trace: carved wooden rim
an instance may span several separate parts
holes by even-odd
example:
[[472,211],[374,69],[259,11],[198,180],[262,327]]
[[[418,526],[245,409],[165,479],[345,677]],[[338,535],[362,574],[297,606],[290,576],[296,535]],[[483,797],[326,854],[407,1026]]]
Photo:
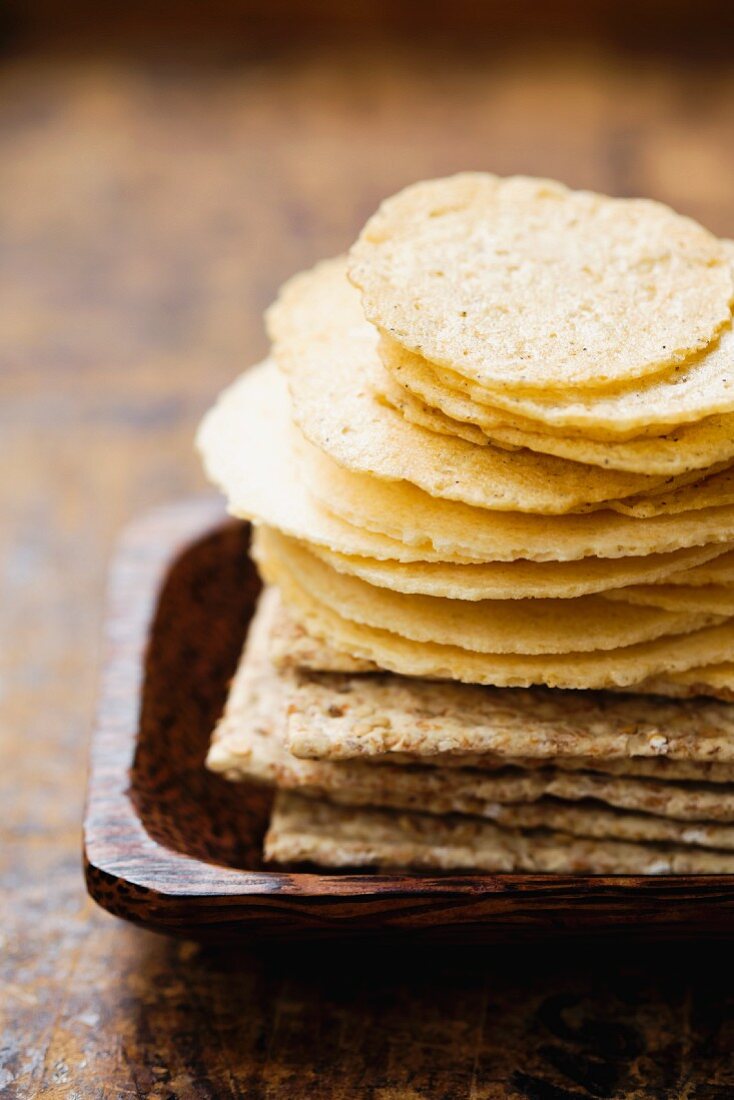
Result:
[[123,917],[174,932],[179,922],[189,935],[198,910],[225,907],[228,919],[248,921],[259,908],[289,910],[291,919],[308,907],[348,922],[359,909],[362,922],[370,919],[370,903],[377,903],[371,918],[379,925],[418,927],[422,925],[475,922],[526,922],[540,929],[556,925],[579,929],[589,925],[680,925],[684,917],[717,911],[718,923],[734,903],[734,876],[559,876],[535,874],[468,874],[444,876],[359,874],[352,875],[239,870],[196,859],[162,845],[148,834],[127,791],[137,742],[147,648],[161,590],[171,563],[226,522],[220,504],[207,498],[196,498],[157,509],[132,523],[121,536],[110,572],[99,706],[92,740],[84,833],[84,862],[88,891],[103,907]]

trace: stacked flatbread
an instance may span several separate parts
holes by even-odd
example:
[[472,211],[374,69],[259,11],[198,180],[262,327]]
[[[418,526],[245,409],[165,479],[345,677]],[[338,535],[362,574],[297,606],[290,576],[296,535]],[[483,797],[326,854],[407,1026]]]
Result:
[[254,778],[282,788],[265,848],[270,859],[327,864],[602,872],[730,871],[734,866],[734,640],[734,246],[657,203],[573,192],[551,181],[469,174],[413,186],[383,204],[346,258],[329,261],[287,283],[268,315],[273,359],[248,372],[225,393],[201,426],[199,441],[209,475],[226,493],[232,512],[256,522],[255,554],[269,591],[250,635],[225,716],[215,734],[208,765],[236,779]]

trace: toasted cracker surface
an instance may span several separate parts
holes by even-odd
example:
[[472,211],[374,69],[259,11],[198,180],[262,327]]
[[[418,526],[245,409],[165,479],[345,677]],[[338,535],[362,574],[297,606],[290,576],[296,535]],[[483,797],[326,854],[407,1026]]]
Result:
[[665,554],[613,559],[587,558],[569,562],[537,562],[519,559],[515,561],[460,564],[415,562],[403,563],[340,554],[310,543],[310,550],[337,571],[359,578],[371,584],[398,592],[467,600],[547,598],[569,599],[630,585],[648,585],[665,582],[696,565],[716,558],[722,552],[719,546],[696,547]]
[[[649,475],[672,476],[709,469],[718,464],[729,462],[734,454],[734,414],[710,417],[692,424],[670,430],[668,434],[617,441],[594,440],[584,436],[559,435],[508,425],[502,413],[475,403],[460,393],[442,388],[417,393],[398,382],[405,372],[394,377],[388,370],[376,375],[374,386],[378,398],[399,411],[408,422],[444,435],[454,436],[479,446],[491,443],[512,450],[524,447],[536,452],[610,469]],[[732,364],[734,368],[734,337],[732,337]]]
[[570,600],[541,599],[464,601],[437,597],[397,593],[334,570],[330,565],[308,551],[306,546],[265,526],[257,532],[253,550],[256,560],[276,577],[283,568],[320,601],[351,621],[391,631],[419,642],[435,642],[481,653],[524,653],[531,654],[610,650],[655,638],[692,631],[723,620],[725,612],[710,608],[668,611],[656,606],[605,600],[603,596],[588,596]]
[[419,183],[386,200],[366,225],[350,254],[350,277],[361,290],[366,316],[402,345],[487,387],[538,391],[575,386],[594,388],[661,373],[710,343],[729,318],[733,288],[725,247],[698,225],[649,200],[620,200],[585,192],[574,192],[553,181],[469,173]]
[[734,708],[729,704],[711,700],[667,700],[655,696],[556,691],[539,688],[517,690],[486,688],[384,675],[300,673],[294,680],[290,698],[287,732],[289,749],[298,756],[339,759],[400,754],[429,759],[486,754],[502,757],[550,760],[557,757],[613,760],[665,758],[674,761],[728,765],[734,763]]
[[299,473],[319,504],[357,528],[382,534],[409,547],[474,562],[527,560],[538,561],[570,561],[588,557],[608,558],[645,556],[689,547],[730,543],[734,538],[734,505],[704,508],[678,514],[663,514],[648,518],[624,515],[606,508],[584,514],[546,516],[486,510],[455,501],[438,499],[407,482],[391,482],[346,470],[313,447],[299,448]]
[[273,356],[288,378],[296,423],[311,442],[340,465],[356,472],[392,481],[405,480],[433,496],[489,509],[544,514],[559,514],[579,510],[599,502],[639,493],[660,483],[660,478],[599,468],[525,450],[511,453],[491,445],[479,446],[408,423],[401,414],[376,398],[370,382],[381,369],[375,330],[364,320],[357,292],[346,280],[344,260],[327,261],[288,282],[267,316],[273,342]]
[[579,874],[627,874],[724,873],[734,872],[734,854],[721,851],[708,851],[671,844],[649,844],[575,837],[565,833],[504,828],[480,819],[449,817],[445,818],[384,810],[344,807],[283,792],[277,796],[264,846],[266,860],[283,863],[307,862],[331,867],[374,866],[389,868],[425,868],[447,870],[522,871]]

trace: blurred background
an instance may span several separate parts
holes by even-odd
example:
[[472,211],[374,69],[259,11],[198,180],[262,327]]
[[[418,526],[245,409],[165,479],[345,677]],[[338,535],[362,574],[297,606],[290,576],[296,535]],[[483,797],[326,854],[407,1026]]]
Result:
[[[5,0],[0,9],[0,562],[4,582],[0,613],[0,798],[4,830],[0,864],[12,902],[0,964],[7,1008],[0,1007],[0,1036],[9,1051],[44,1034],[43,1056],[0,1064],[0,1087],[54,1090],[54,1065],[79,1047],[82,1024],[59,1009],[61,994],[81,965],[103,1015],[114,1019],[122,998],[141,998],[129,981],[175,983],[182,948],[151,942],[141,977],[139,935],[85,905],[79,873],[79,829],[87,733],[92,714],[105,572],[113,539],[125,520],[152,505],[206,489],[191,444],[197,420],[222,386],[267,351],[261,316],[283,279],[319,258],[345,249],[381,198],[413,180],[469,168],[545,175],[619,195],[647,194],[670,203],[724,235],[734,235],[734,5],[713,0],[564,0],[501,2],[380,0],[111,2],[107,0]],[[113,1082],[129,1083],[123,1063],[101,1039],[95,1055]],[[212,987],[202,973],[196,995],[211,1008]],[[94,929],[92,956],[81,949]]]

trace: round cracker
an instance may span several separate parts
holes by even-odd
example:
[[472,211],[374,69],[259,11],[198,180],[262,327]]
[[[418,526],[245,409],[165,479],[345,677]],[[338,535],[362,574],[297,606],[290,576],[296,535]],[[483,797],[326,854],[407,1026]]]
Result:
[[253,554],[276,584],[284,571],[318,600],[352,622],[389,631],[418,642],[433,642],[479,653],[549,654],[616,649],[661,637],[693,631],[723,620],[725,615],[712,610],[671,612],[655,607],[633,606],[589,595],[572,600],[488,600],[472,602],[417,595],[409,596],[371,585],[355,577],[339,573],[308,551],[306,546],[265,527],[258,530]]
[[656,607],[675,612],[708,613],[734,616],[734,588],[718,585],[691,586],[651,585],[641,585],[605,592],[604,597],[611,601],[638,606]]
[[527,687],[542,684],[553,687],[573,689],[600,689],[628,687],[660,674],[668,675],[725,661],[734,647],[734,626],[729,622],[677,637],[661,639],[607,652],[577,653],[554,656],[540,655],[477,654],[458,647],[416,642],[392,633],[350,622],[319,601],[284,572],[277,581],[283,597],[297,619],[309,633],[356,657],[373,661],[381,668],[406,676],[508,687]]
[[599,387],[662,372],[709,344],[729,318],[734,286],[723,246],[701,226],[650,200],[612,198],[587,192],[574,192],[553,181],[468,173],[419,183],[388,199],[368,222],[350,253],[350,277],[362,292],[365,315],[400,344],[485,386],[537,392],[569,386]]
[[554,562],[515,561],[474,564],[429,563],[425,562],[403,563],[340,554],[309,543],[311,551],[336,570],[359,578],[371,584],[398,592],[464,600],[553,598],[568,599],[632,585],[669,581],[680,571],[685,574],[689,566],[717,557],[720,547],[700,547],[641,557],[611,559],[585,558],[578,561]]
[[315,498],[350,525],[386,535],[407,546],[431,548],[434,552],[476,562],[527,559],[534,561],[570,561],[588,557],[609,558],[632,557],[734,541],[734,505],[642,519],[606,510],[583,514],[548,517],[506,512],[492,512],[451,501],[436,499],[406,482],[389,482],[345,470],[315,448],[299,442],[299,472]]
[[730,550],[705,563],[687,568],[679,573],[674,574],[666,579],[666,584],[682,584],[688,586],[708,585],[713,584],[717,585],[734,586],[734,551]]
[[321,264],[287,283],[268,315],[276,362],[288,376],[294,419],[306,437],[343,467],[387,481],[407,480],[433,496],[488,509],[543,514],[561,514],[606,501],[644,492],[660,484],[662,479],[606,470],[524,450],[512,454],[490,445],[481,447],[411,425],[395,410],[376,400],[371,384],[380,368],[375,331],[363,318],[358,295],[345,278],[342,258]]
[[[315,501],[298,477],[298,462],[293,453],[291,420],[287,388],[273,364],[267,361],[247,372],[223,393],[202,421],[197,436],[197,444],[208,476],[226,495],[230,512],[235,516],[269,524],[291,535],[345,554],[363,554],[380,560],[390,558],[402,562],[450,560],[451,556],[433,551],[428,547],[414,548],[375,532],[354,528]],[[455,562],[465,560],[459,555],[454,555]]]
[[478,445],[494,444],[513,450],[523,447],[533,451],[605,468],[656,476],[673,476],[708,469],[734,457],[734,416],[714,416],[661,436],[610,442],[567,436],[557,436],[498,423],[495,415],[462,395],[444,391],[438,407],[431,407],[424,399],[399,384],[386,370],[376,378],[376,391],[379,397],[401,413],[407,421],[438,433],[456,437]]
[[[490,431],[512,427],[529,433],[540,432],[611,442],[665,434],[676,428],[720,415],[729,426],[734,412],[734,329],[729,321],[712,344],[671,371],[601,393],[571,389],[523,395],[488,389],[452,371],[442,368],[407,350],[383,334],[379,343],[380,355],[386,367],[399,383],[433,406],[443,409],[448,415],[478,423]],[[734,247],[730,241],[725,243],[734,263]]]

